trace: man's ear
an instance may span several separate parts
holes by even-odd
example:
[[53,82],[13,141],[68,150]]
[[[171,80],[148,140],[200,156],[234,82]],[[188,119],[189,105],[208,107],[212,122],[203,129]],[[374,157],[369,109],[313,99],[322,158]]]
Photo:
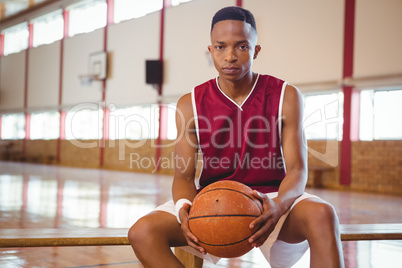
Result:
[[256,59],[261,49],[261,46],[260,45],[256,45],[255,48],[253,59]]
[[211,54],[212,52],[212,46],[210,45],[208,45],[208,50]]

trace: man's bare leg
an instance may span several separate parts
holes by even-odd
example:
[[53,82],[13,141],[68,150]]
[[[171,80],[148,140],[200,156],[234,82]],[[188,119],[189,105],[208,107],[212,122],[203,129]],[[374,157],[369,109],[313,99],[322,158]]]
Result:
[[151,267],[165,267],[169,268],[184,267],[171,251],[170,247],[181,246],[188,245],[175,216],[166,212],[160,211],[155,211],[140,219],[130,228],[128,236],[131,245],[137,257],[146,268]]
[[343,253],[341,244],[338,218],[334,209],[331,205],[317,198],[308,198],[297,203],[288,216],[280,233],[278,239],[282,240],[289,243],[298,243],[307,239],[310,246],[310,267],[315,268],[320,268],[324,267],[329,268],[335,268],[344,267]]

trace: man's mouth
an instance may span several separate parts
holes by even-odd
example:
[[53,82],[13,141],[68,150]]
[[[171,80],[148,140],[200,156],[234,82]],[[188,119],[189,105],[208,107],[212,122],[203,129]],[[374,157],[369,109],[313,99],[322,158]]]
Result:
[[228,74],[232,74],[238,72],[239,68],[233,66],[230,66],[222,68],[224,73]]

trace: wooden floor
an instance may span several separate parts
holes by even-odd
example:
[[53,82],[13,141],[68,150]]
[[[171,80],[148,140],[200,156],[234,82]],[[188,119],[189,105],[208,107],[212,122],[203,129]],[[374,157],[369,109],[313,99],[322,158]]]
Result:
[[[0,228],[59,228],[92,227],[129,228],[138,218],[152,210],[156,206],[171,198],[172,176],[89,169],[80,169],[63,167],[5,162],[0,162]],[[13,248],[0,250],[0,267],[142,267],[129,246],[111,246],[105,247]],[[337,211],[341,223],[402,223],[402,197],[376,194],[338,191],[308,188],[307,192],[318,195],[333,204]],[[402,267],[402,241],[361,241],[361,242],[343,242],[346,268],[390,268]],[[216,265],[205,262],[204,267],[256,268],[269,267],[259,250],[254,250],[240,258],[223,259]],[[309,267],[308,252],[295,267]]]

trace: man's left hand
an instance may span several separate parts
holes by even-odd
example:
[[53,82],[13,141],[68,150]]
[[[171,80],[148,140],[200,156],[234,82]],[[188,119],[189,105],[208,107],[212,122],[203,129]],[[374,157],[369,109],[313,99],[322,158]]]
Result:
[[250,229],[254,228],[255,226],[259,227],[257,231],[249,238],[249,243],[251,243],[253,247],[259,247],[264,244],[264,243],[274,229],[279,219],[285,212],[281,205],[273,199],[269,198],[266,194],[263,194],[255,190],[254,189],[253,195],[259,200],[260,200],[263,206],[263,211],[261,215],[250,224]]

